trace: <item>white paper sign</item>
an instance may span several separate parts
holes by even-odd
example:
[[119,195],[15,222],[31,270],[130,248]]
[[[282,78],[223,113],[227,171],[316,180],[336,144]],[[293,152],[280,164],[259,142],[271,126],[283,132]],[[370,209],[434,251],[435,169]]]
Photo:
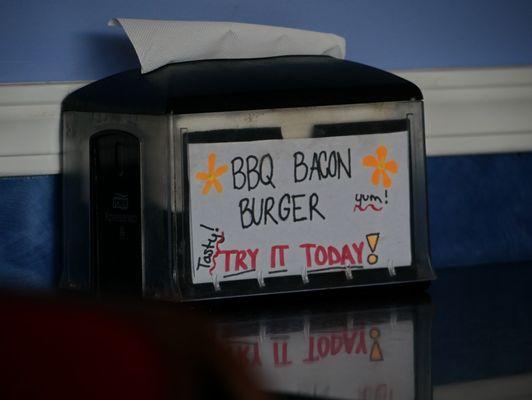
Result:
[[313,274],[351,269],[355,275],[357,270],[407,266],[411,264],[410,197],[408,134],[400,132],[305,139],[271,140],[225,143],[192,143],[188,145],[189,166],[191,253],[193,283],[202,283]]

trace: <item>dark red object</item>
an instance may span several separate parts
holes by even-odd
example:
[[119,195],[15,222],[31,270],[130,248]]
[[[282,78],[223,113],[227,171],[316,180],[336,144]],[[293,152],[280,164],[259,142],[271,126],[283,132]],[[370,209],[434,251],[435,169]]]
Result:
[[164,307],[156,304],[149,306],[138,304],[104,304],[67,298],[60,299],[7,297],[0,297],[0,313],[2,320],[0,331],[0,398],[111,399],[144,399],[263,398],[224,349],[219,345],[207,326],[194,316],[178,308]]

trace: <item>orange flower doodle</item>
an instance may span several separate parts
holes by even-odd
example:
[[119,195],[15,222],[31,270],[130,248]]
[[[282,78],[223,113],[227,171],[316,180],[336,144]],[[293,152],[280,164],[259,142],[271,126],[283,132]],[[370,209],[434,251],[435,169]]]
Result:
[[368,155],[363,158],[362,162],[365,167],[371,167],[375,168],[371,178],[371,182],[377,187],[380,183],[382,175],[382,183],[385,188],[390,188],[392,185],[392,181],[388,173],[394,174],[398,172],[398,167],[397,163],[393,160],[386,161],[387,153],[387,147],[380,145],[376,151],[376,157],[372,155]]
[[202,195],[207,195],[210,191],[210,190],[213,185],[217,192],[220,193],[223,191],[223,187],[218,178],[222,175],[227,172],[228,168],[227,164],[222,165],[217,168],[215,167],[216,161],[216,153],[210,153],[208,157],[208,168],[207,172],[200,171],[196,173],[196,179],[200,180],[205,181],[202,191]]

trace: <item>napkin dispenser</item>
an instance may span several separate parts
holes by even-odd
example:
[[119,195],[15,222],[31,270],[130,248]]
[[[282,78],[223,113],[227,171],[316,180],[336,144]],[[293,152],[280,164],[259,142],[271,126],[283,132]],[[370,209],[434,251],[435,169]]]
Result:
[[104,294],[121,294],[179,301],[354,287],[370,287],[388,285],[425,285],[434,278],[429,256],[422,93],[414,84],[394,75],[372,67],[327,56],[286,56],[269,58],[196,61],[170,64],[144,75],[134,69],[92,83],[70,94],[64,101],[62,116],[63,150],[64,264],[61,287]]

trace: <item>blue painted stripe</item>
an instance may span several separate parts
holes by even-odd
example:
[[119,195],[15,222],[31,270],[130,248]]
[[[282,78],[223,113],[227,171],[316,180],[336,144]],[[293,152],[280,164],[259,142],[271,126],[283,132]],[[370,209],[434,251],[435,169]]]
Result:
[[[532,260],[532,154],[500,154],[488,155],[432,157],[428,159],[428,182],[430,229],[432,253],[432,261],[435,267],[461,266],[526,261]],[[0,196],[2,203],[0,210],[0,286],[19,286],[44,289],[52,288],[58,276],[61,258],[61,180],[59,176],[0,178]]]
[[437,267],[525,261],[532,259],[532,154],[519,154],[431,157],[428,162],[428,180],[430,229],[433,264]]
[[38,176],[40,177],[6,178],[0,179],[0,199],[2,199],[0,210],[0,285],[10,287],[21,287],[41,289],[52,288],[58,276],[61,262],[61,193],[60,184],[61,180],[59,176]]

